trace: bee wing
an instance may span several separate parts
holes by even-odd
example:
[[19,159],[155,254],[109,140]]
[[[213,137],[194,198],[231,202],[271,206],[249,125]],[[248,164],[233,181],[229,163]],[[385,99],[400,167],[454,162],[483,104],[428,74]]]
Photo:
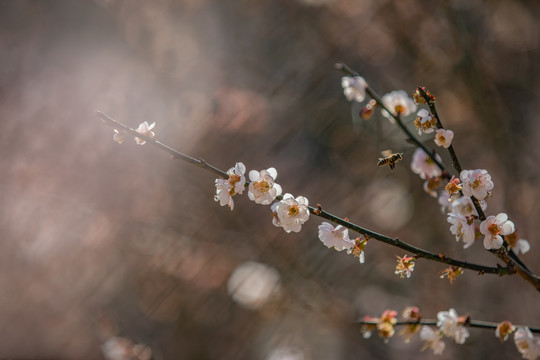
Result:
[[383,150],[381,153],[382,156],[385,157],[390,157],[388,156],[392,155],[392,150]]

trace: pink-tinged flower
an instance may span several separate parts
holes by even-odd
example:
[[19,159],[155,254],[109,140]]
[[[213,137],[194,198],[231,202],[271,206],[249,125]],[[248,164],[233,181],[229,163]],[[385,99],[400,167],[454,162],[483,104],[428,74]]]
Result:
[[379,319],[377,325],[377,329],[380,337],[384,338],[386,343],[389,338],[393,336],[395,332],[394,326],[397,322],[396,315],[397,317],[397,312],[393,310],[385,310]]
[[454,338],[455,342],[459,344],[464,344],[465,340],[469,335],[468,330],[463,326],[464,320],[460,319],[457,314],[458,313],[452,308],[447,311],[442,311],[437,314],[437,326],[444,335],[448,337]]
[[335,250],[340,251],[352,248],[355,244],[355,242],[349,238],[348,229],[340,225],[334,228],[334,226],[327,222],[323,222],[318,228],[319,239],[329,248],[333,247]]
[[430,113],[430,112],[425,109],[421,109],[417,112],[417,116],[414,122],[414,124],[418,130],[418,134],[422,136],[422,133],[432,133],[436,127],[436,120]]
[[[147,121],[142,122],[139,126],[139,127],[134,130],[140,134],[153,138],[155,135],[153,131],[151,131],[155,126],[155,122],[150,125],[149,125]],[[136,143],[140,145],[143,145],[147,142],[137,137],[135,139]]]
[[[466,196],[459,196],[461,197],[454,198],[451,203],[451,212],[455,214],[460,214],[468,218],[471,217],[478,217],[478,214],[470,197]],[[480,200],[479,203],[482,210],[487,210],[487,202],[484,200]]]
[[435,198],[438,196],[436,190],[440,185],[442,180],[441,177],[434,177],[427,179],[424,183],[423,188],[426,193]]
[[273,224],[279,227],[283,227],[286,232],[298,232],[301,230],[301,226],[309,219],[310,212],[308,206],[308,199],[304,197],[300,196],[295,199],[292,194],[286,193],[281,201],[272,204],[271,209],[273,212]]
[[[406,307],[402,313],[402,320],[409,322],[419,322],[421,318],[421,315],[418,307]],[[406,343],[410,342],[412,336],[420,330],[420,324],[408,324],[397,334],[404,337],[404,342]]]
[[477,200],[482,200],[486,199],[489,195],[494,186],[493,182],[491,181],[491,177],[487,171],[488,170],[478,169],[476,170],[463,170],[460,174],[460,178],[462,181],[462,189],[463,195],[468,196],[474,196]]
[[370,338],[372,334],[376,329],[376,324],[370,324],[369,322],[378,322],[379,320],[378,318],[369,316],[370,315],[367,315],[363,317],[364,322],[368,322],[369,323],[367,324],[363,324],[360,330],[364,339]]
[[530,250],[530,245],[528,241],[524,239],[519,239],[517,235],[517,231],[514,231],[513,233],[506,236],[505,239],[510,248],[513,250],[516,255],[520,253],[524,254]]
[[533,360],[537,359],[540,355],[540,338],[534,337],[529,328],[522,327],[518,328],[514,334],[514,341],[516,346],[518,350],[522,355],[524,359]]
[[440,278],[442,279],[446,276],[450,282],[451,285],[457,277],[458,276],[463,274],[463,269],[460,267],[454,266],[450,266],[441,272]]
[[[412,99],[408,95],[405,91],[401,90],[397,91],[393,91],[384,95],[382,98],[382,101],[386,108],[394,115],[406,116],[410,114],[416,110],[416,105]],[[395,122],[391,115],[382,108],[382,115],[387,118],[388,118],[391,123]]]
[[506,213],[501,213],[496,216],[491,215],[485,220],[480,224],[480,232],[485,235],[484,242],[484,247],[489,250],[490,249],[498,249],[502,246],[503,242],[501,235],[508,235],[512,234],[515,230],[514,223],[508,220],[508,217]]
[[453,175],[452,177],[445,187],[445,191],[450,195],[448,196],[454,197],[459,194],[459,193],[462,189],[462,185],[461,184],[460,179],[456,178]]
[[229,169],[226,173],[230,176],[227,180],[221,179],[216,179],[215,182],[216,189],[216,193],[214,197],[215,201],[219,201],[221,206],[228,205],[232,211],[234,207],[234,202],[232,197],[237,194],[242,194],[245,188],[246,179],[245,178],[246,166],[240,162],[236,163],[235,167]]
[[506,341],[511,333],[515,331],[516,328],[508,321],[504,321],[498,324],[495,332],[495,336],[499,338],[501,342],[502,342]]
[[435,355],[441,355],[445,348],[445,343],[441,339],[441,335],[439,331],[435,330],[428,326],[422,326],[420,333],[420,338],[426,342],[422,349],[422,351],[428,348],[432,349]]
[[348,101],[354,100],[358,102],[362,102],[366,96],[366,89],[368,86],[368,84],[364,78],[360,76],[355,76],[353,77],[342,77],[342,81],[341,83],[344,91],[344,95],[345,95]]
[[[413,158],[411,164],[411,169],[414,173],[418,174],[423,179],[427,179],[435,177],[439,177],[442,173],[440,169],[436,164],[421,148],[417,148],[413,154]],[[440,162],[442,161],[440,157],[436,154],[436,159]]]
[[114,131],[113,140],[118,143],[121,144],[123,143],[127,134],[126,132],[127,131],[114,129]]
[[452,130],[438,129],[435,136],[434,141],[436,145],[441,146],[445,148],[449,148],[451,144],[454,137],[454,134]]
[[396,267],[395,274],[400,275],[401,279],[405,276],[409,279],[412,274],[413,269],[414,270],[415,263],[415,259],[406,255],[402,256],[404,257],[395,256],[397,257],[397,263]]
[[449,213],[448,216],[447,221],[453,225],[450,228],[451,233],[456,236],[456,241],[462,240],[464,243],[464,249],[466,249],[473,245],[475,238],[475,228],[472,219],[468,219],[464,216],[460,214]]
[[348,249],[346,253],[351,254],[355,257],[358,257],[360,263],[364,263],[365,261],[365,256],[364,251],[365,247],[367,244],[368,236],[367,236],[362,235],[358,237],[353,241],[354,245],[353,247]]
[[257,171],[253,170],[249,172],[249,177],[250,181],[248,195],[249,199],[258,204],[267,205],[271,204],[277,196],[281,195],[282,189],[279,184],[275,183],[275,179],[277,178],[277,170],[273,167],[266,170]]

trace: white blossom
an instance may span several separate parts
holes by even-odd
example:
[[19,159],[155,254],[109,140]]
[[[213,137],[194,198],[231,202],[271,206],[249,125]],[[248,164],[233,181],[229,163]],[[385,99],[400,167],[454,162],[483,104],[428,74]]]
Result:
[[[151,131],[155,126],[155,122],[153,122],[150,126],[147,121],[142,122],[139,126],[135,131],[143,135],[153,138],[155,135],[153,131]],[[136,143],[140,145],[143,145],[147,142],[137,137],[135,139]]]
[[234,167],[230,168],[227,172],[229,176],[228,180],[222,179],[216,179],[215,182],[216,189],[216,193],[214,197],[215,201],[219,201],[221,206],[228,205],[232,211],[234,207],[234,202],[232,198],[235,194],[242,194],[245,188],[246,181],[245,176],[246,168],[244,164],[239,161]]
[[434,141],[436,145],[441,146],[445,148],[449,148],[451,144],[454,137],[454,134],[452,130],[438,129],[435,136]]
[[461,214],[448,213],[447,221],[452,224],[450,231],[456,236],[456,241],[463,240],[465,249],[473,245],[475,238],[475,228],[473,223],[468,221],[466,217]]
[[[461,196],[454,199],[451,203],[451,212],[455,214],[460,214],[466,217],[475,216],[479,216],[470,197],[466,196]],[[487,210],[487,202],[484,200],[480,200],[479,203],[482,210]]]
[[[418,174],[423,179],[427,179],[440,176],[442,173],[440,169],[436,164],[421,148],[417,148],[413,154],[413,158],[411,164],[411,169],[414,173]],[[436,154],[436,159],[440,162],[442,161],[440,157]]]
[[473,196],[479,200],[483,200],[487,198],[494,186],[493,182],[491,181],[491,177],[487,171],[488,170],[478,169],[476,170],[463,170],[460,174],[460,179],[461,179],[463,188],[462,189],[463,195],[468,196]]
[[437,326],[442,332],[445,336],[449,337],[454,338],[455,342],[459,344],[464,344],[465,340],[469,335],[468,331],[463,325],[460,321],[457,312],[452,308],[447,311],[442,311],[437,314]]
[[352,77],[343,77],[341,82],[346,98],[350,101],[354,100],[358,102],[362,102],[366,96],[366,89],[368,85],[366,81],[363,77],[359,76]]
[[126,132],[127,131],[114,129],[114,131],[113,140],[118,143],[121,144],[123,143],[127,134],[126,133]]
[[420,109],[417,113],[417,116],[414,122],[414,124],[418,130],[418,134],[421,135],[424,133],[428,134],[433,132],[436,126],[436,119],[432,116],[428,110],[424,109]]
[[516,346],[518,350],[522,355],[523,359],[533,360],[537,359],[540,355],[540,338],[534,337],[529,328],[522,327],[518,328],[514,334],[514,341]]
[[490,249],[498,249],[502,246],[503,242],[501,235],[509,235],[513,233],[515,229],[513,222],[508,220],[508,217],[506,213],[501,213],[496,216],[491,215],[486,218],[480,225],[480,232],[485,235],[484,242],[484,247],[489,250]]
[[308,199],[302,196],[300,196],[295,199],[293,195],[286,193],[281,201],[272,204],[271,209],[274,215],[273,220],[273,224],[279,227],[283,227],[286,232],[298,232],[301,230],[301,226],[309,219],[310,212],[308,206]]
[[348,229],[340,225],[334,228],[334,226],[327,222],[323,222],[318,228],[319,230],[318,235],[320,240],[329,248],[333,247],[335,250],[340,251],[347,249],[351,249],[355,244],[355,242],[349,238]]
[[445,344],[442,340],[438,330],[435,330],[428,326],[422,326],[420,333],[420,339],[426,341],[426,343],[422,350],[426,349],[428,347],[432,349],[435,355],[441,355],[445,348]]
[[249,172],[249,178],[251,182],[249,186],[248,198],[258,204],[267,205],[271,204],[277,196],[281,195],[282,189],[279,184],[275,183],[275,179],[277,178],[277,170],[273,167],[266,170],[257,171],[253,170]]
[[[406,116],[417,110],[416,109],[416,105],[412,99],[408,95],[404,90],[398,90],[386,94],[382,97],[382,101],[386,108],[394,115]],[[387,118],[393,123],[395,122],[391,115],[382,108],[382,115]]]

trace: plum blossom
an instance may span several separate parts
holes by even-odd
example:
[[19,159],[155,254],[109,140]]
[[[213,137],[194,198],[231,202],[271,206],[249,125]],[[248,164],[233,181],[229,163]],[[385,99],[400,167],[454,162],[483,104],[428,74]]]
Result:
[[464,344],[465,340],[469,335],[469,331],[463,326],[464,321],[459,318],[456,311],[452,308],[447,311],[442,311],[437,314],[437,326],[444,335],[448,337],[454,338],[455,342],[459,344]]
[[[139,124],[139,126],[135,131],[139,133],[148,137],[152,138],[156,135],[155,134],[152,130],[155,126],[156,123],[154,121],[150,126],[147,121],[142,122],[144,123]],[[146,141],[137,137],[136,136],[135,140],[138,145],[143,145],[147,142]]]
[[418,130],[418,134],[421,135],[424,133],[428,134],[433,132],[436,127],[436,120],[430,113],[430,112],[425,109],[421,109],[417,112],[417,116],[414,122],[414,124]]
[[279,227],[283,227],[286,232],[299,232],[301,229],[301,225],[305,223],[309,218],[310,213],[308,206],[308,199],[302,196],[300,196],[295,199],[293,195],[286,193],[281,201],[272,204],[271,209],[274,215],[273,220],[273,224]]
[[[409,322],[419,322],[421,318],[421,315],[418,307],[413,306],[409,306],[404,309],[402,313],[402,320]],[[413,335],[420,330],[420,324],[408,324],[400,331],[398,335],[403,336],[405,343],[409,343]]]
[[397,263],[396,267],[395,274],[400,275],[401,279],[405,276],[409,279],[412,274],[413,269],[414,270],[415,263],[415,259],[406,255],[402,256],[404,257],[395,256],[397,257]]
[[277,196],[281,195],[282,189],[279,184],[275,183],[275,179],[277,178],[277,170],[273,167],[266,170],[257,171],[253,170],[249,172],[249,177],[250,181],[248,195],[249,199],[258,204],[267,205],[271,204]]
[[123,143],[127,134],[126,132],[127,131],[114,129],[114,131],[113,140],[118,143],[121,144]]
[[232,212],[234,207],[234,203],[232,197],[237,194],[242,194],[245,188],[245,182],[246,184],[245,176],[246,168],[244,164],[239,161],[234,167],[230,168],[227,172],[229,176],[228,180],[222,179],[216,179],[215,182],[216,189],[216,193],[214,197],[215,201],[219,201],[221,206],[228,205]]
[[533,360],[537,359],[540,355],[540,338],[534,337],[529,328],[522,327],[518,328],[514,334],[514,341],[516,346],[518,350],[522,355],[523,359]]
[[499,338],[501,342],[502,342],[506,341],[511,333],[515,331],[516,328],[508,321],[503,321],[497,325],[495,333],[495,336]]
[[388,309],[383,312],[381,316],[378,320],[377,327],[378,332],[380,337],[384,338],[386,343],[389,338],[393,336],[395,332],[394,326],[397,322],[396,315],[397,317],[397,312],[394,310],[390,310]]
[[434,141],[436,145],[441,146],[445,148],[449,148],[451,144],[454,137],[454,134],[452,130],[438,129],[435,136]]
[[355,242],[349,238],[348,229],[340,225],[334,228],[334,226],[328,222],[324,222],[318,227],[319,231],[319,239],[329,248],[333,247],[335,250],[340,251],[352,248],[355,244]]
[[530,250],[530,245],[528,241],[524,239],[519,239],[516,231],[511,234],[506,236],[505,239],[509,247],[514,251],[516,255],[520,253],[524,254]]
[[361,236],[357,238],[353,241],[354,245],[353,247],[348,249],[346,253],[351,254],[355,257],[358,257],[359,261],[362,265],[365,261],[365,256],[364,251],[366,244],[367,246],[367,241],[369,237],[361,235]]
[[[466,196],[461,196],[451,201],[451,212],[455,214],[460,214],[466,217],[478,217],[478,214],[470,197]],[[480,200],[479,203],[482,210],[487,210],[487,202],[484,200]]]
[[461,214],[449,213],[448,216],[447,221],[452,224],[450,228],[451,233],[456,236],[456,241],[462,240],[464,243],[464,249],[466,249],[473,245],[475,238],[475,228],[473,222]]
[[420,338],[426,342],[422,349],[423,351],[427,348],[431,348],[435,355],[441,355],[445,348],[445,343],[441,339],[441,335],[439,331],[435,330],[428,326],[422,326],[420,333]]
[[515,230],[514,223],[508,220],[508,217],[506,213],[500,213],[496,216],[491,215],[486,218],[480,225],[480,232],[485,235],[484,242],[484,247],[489,250],[490,249],[499,249],[503,243],[503,239],[500,235],[508,235],[512,234]]
[[356,76],[352,77],[342,77],[342,81],[341,83],[344,91],[344,95],[345,95],[348,101],[354,100],[358,102],[362,102],[365,98],[366,94],[366,89],[368,86],[368,84],[364,78],[360,76]]
[[486,199],[489,195],[494,186],[493,182],[491,181],[491,177],[487,171],[488,170],[479,169],[475,170],[463,170],[460,174],[460,179],[461,179],[463,188],[462,189],[463,195],[468,196],[474,196],[477,200],[482,200]]
[[[411,169],[414,173],[418,174],[423,179],[427,179],[435,177],[439,177],[442,173],[440,169],[436,164],[421,148],[417,148],[413,154],[413,158],[411,164]],[[436,159],[440,162],[442,161],[440,157],[436,154]]]
[[454,281],[455,281],[456,277],[463,274],[463,270],[462,267],[458,267],[452,265],[441,272],[440,278],[442,279],[445,277],[447,277],[451,285]]
[[[385,107],[395,116],[399,115],[406,116],[410,114],[416,110],[417,106],[404,90],[400,90],[398,91],[393,91],[384,95],[382,98],[382,101]],[[390,122],[394,123],[394,119],[388,112],[383,109],[381,114],[385,117],[388,118]]]

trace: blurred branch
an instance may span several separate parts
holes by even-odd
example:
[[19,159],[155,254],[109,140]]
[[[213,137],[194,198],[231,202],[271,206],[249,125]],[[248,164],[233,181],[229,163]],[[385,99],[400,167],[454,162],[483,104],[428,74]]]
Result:
[[[473,320],[467,320],[463,326],[474,328],[491,329],[496,329],[499,323],[492,322]],[[437,326],[437,320],[429,319],[425,319],[418,321],[398,321],[394,324],[395,326],[406,325],[416,325]],[[361,320],[356,323],[363,325],[377,325],[379,321],[375,320]],[[540,333],[540,328],[527,327],[533,333]],[[513,325],[516,327],[526,327],[528,326],[517,325]]]

